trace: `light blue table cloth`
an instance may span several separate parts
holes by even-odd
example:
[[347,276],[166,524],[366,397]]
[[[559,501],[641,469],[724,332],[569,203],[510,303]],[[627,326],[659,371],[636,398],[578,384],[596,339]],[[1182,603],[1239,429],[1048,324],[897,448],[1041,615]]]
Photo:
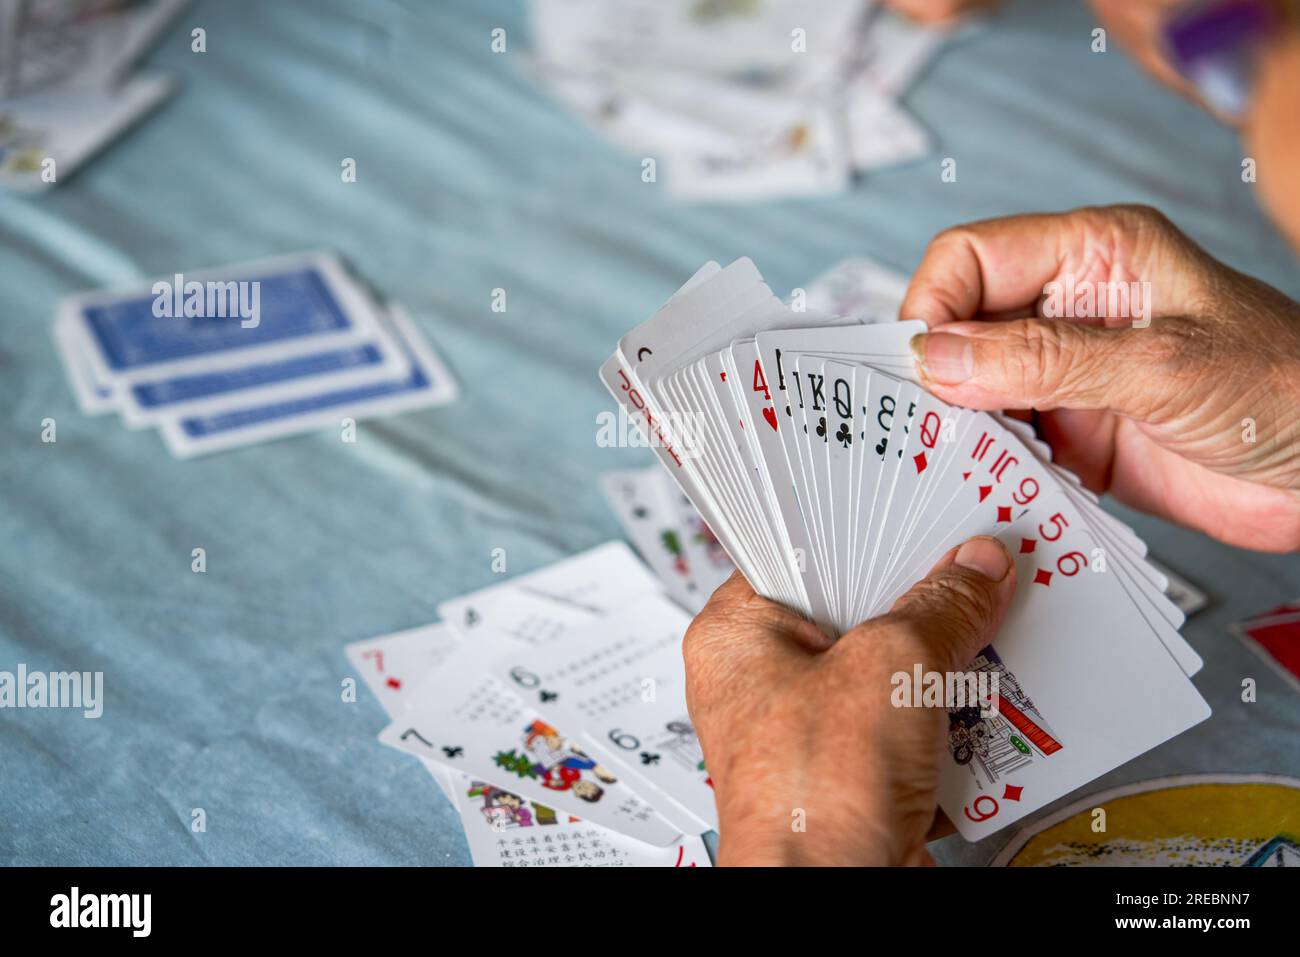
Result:
[[[0,862],[22,864],[468,864],[458,818],[418,763],[374,741],[385,719],[375,700],[341,701],[345,642],[434,620],[436,602],[490,582],[491,550],[505,547],[512,571],[524,572],[619,534],[594,482],[598,471],[646,463],[647,453],[596,447],[597,413],[612,406],[594,372],[619,335],[648,314],[703,262],[751,255],[780,294],[852,253],[911,270],[934,232],[961,220],[1130,200],[1157,205],[1219,258],[1300,296],[1296,262],[1239,177],[1242,150],[1233,134],[1142,75],[1121,51],[1090,53],[1091,14],[1077,3],[1017,3],[941,58],[906,99],[941,144],[931,159],[869,176],[844,196],[744,205],[680,205],[640,179],[640,164],[545,97],[517,66],[527,47],[527,20],[516,2],[205,2],[187,10],[145,65],[179,77],[180,91],[162,110],[49,195],[0,199],[0,669],[104,671],[106,708],[98,721],[64,710],[0,710]],[[338,249],[381,294],[404,302],[455,371],[464,392],[456,405],[364,423],[355,446],[326,433],[186,462],[171,459],[156,436],[78,414],[50,340],[52,309],[63,294],[122,281],[318,246]],[[1207,590],[1215,603],[1185,628],[1206,665],[1196,682],[1217,712],[1208,723],[1108,776],[1092,789],[1174,772],[1298,770],[1300,699],[1225,631],[1228,622],[1300,593],[1296,558],[1255,556],[1125,512],[1157,554]],[[953,838],[935,847],[941,862],[984,862],[1006,841],[1001,835],[973,847]],[[1239,702],[1241,676],[1258,677],[1260,703]],[[941,157],[958,159],[957,183],[939,181]],[[207,29],[207,53],[189,52],[190,28]],[[505,26],[509,53],[491,53],[489,32]],[[207,549],[207,574],[190,572],[192,548]],[[340,182],[342,158],[357,159],[358,182]],[[490,311],[493,288],[508,289],[508,312]],[[57,419],[57,443],[40,442],[44,418]],[[207,831],[191,831],[193,809],[205,810]]]

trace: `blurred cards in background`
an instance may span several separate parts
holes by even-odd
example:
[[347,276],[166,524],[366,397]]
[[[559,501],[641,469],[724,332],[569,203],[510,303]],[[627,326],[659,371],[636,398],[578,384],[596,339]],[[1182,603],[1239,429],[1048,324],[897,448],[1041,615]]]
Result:
[[160,103],[172,89],[172,79],[163,75],[130,73],[136,62],[152,47],[165,27],[184,7],[188,0],[0,0],[0,186],[29,193],[46,189],[69,176],[92,155]]
[[655,173],[674,195],[691,200],[742,200],[769,197],[821,195],[844,189],[855,174],[917,159],[931,150],[930,135],[897,101],[943,43],[947,31],[910,25],[868,0],[826,0],[813,4],[790,0],[530,0],[535,71],[552,94],[594,124],[615,143],[655,161]]
[[695,614],[703,607],[714,590],[731,575],[735,566],[688,498],[677,488],[670,475],[657,465],[641,469],[607,472],[600,476],[601,489],[634,547],[663,583],[669,595],[687,610]]
[[54,339],[79,406],[89,416],[116,410],[128,428],[157,427],[172,454],[182,458],[318,429],[347,427],[344,421],[444,404],[455,400],[458,386],[400,305],[376,301],[330,252],[312,252],[169,276],[123,288],[75,295],[61,302],[54,321]]

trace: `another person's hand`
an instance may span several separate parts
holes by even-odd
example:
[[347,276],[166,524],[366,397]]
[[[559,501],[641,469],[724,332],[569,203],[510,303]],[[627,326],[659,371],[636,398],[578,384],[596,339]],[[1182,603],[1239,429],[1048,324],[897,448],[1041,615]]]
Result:
[[1300,254],[1300,189],[1296,188],[1294,171],[1300,151],[1300,32],[1293,31],[1287,38],[1276,43],[1263,54],[1257,83],[1253,92],[1251,106],[1244,125],[1243,137],[1248,155],[1256,161],[1258,187],[1263,205],[1290,241],[1294,249]]
[[1225,117],[1211,107],[1192,84],[1170,64],[1163,38],[1164,25],[1181,10],[1193,6],[1188,0],[1091,0],[1096,15],[1112,40],[1117,40],[1151,76],[1192,100],[1225,123],[1241,128],[1247,154],[1256,161],[1261,204],[1296,250],[1300,252],[1300,192],[1294,188],[1292,171],[1300,142],[1300,33],[1289,28],[1259,48],[1247,114],[1241,117]]
[[927,24],[937,24],[946,23],[966,14],[984,11],[996,5],[999,0],[884,0],[886,6],[914,21]]
[[[1278,552],[1300,550],[1300,305],[1269,286],[1218,263],[1154,210],[1142,207],[1108,207],[986,221],[950,229],[933,239],[912,281],[899,318],[925,320],[931,331],[914,341],[922,381],[941,399],[974,409],[1039,409],[1039,429],[1059,460],[1094,490],[1108,490],[1128,505],[1189,525],[1232,545]],[[1042,318],[1054,292],[1092,288],[1105,304],[1111,285],[1146,282],[1149,327],[1135,327],[1134,316],[1085,319]]]
[[997,539],[979,537],[951,551],[885,615],[862,624],[832,644],[816,626],[775,603],[759,597],[738,572],[719,589],[688,631],[684,643],[689,709],[704,752],[719,808],[720,865],[888,865],[931,863],[924,844],[936,821],[936,792],[946,745],[947,710],[892,706],[893,674],[962,671],[994,637],[1015,590],[1016,573],[1009,554]]

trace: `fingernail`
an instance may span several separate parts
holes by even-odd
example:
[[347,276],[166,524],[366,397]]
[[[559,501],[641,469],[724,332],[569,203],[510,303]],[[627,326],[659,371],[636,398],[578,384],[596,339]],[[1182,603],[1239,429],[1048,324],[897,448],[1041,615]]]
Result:
[[999,582],[1005,577],[1011,565],[1010,555],[1000,541],[991,537],[981,536],[968,541],[959,548],[953,561],[956,565],[975,571],[994,582]]
[[973,370],[973,351],[970,341],[965,337],[942,333],[922,333],[912,338],[909,343],[923,378],[939,384],[954,385],[964,382],[971,377]]

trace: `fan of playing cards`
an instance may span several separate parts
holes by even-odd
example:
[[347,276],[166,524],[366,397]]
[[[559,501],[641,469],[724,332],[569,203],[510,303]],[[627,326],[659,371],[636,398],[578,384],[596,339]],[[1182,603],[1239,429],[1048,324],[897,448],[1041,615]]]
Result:
[[951,759],[944,767],[940,804],[965,837],[977,840],[1207,718],[1209,709],[1189,680],[1202,662],[1178,632],[1184,616],[1164,595],[1165,577],[1145,561],[1146,547],[1131,529],[1107,513],[1021,421],[945,405],[915,383],[909,341],[925,324],[909,321],[870,325],[797,311],[771,294],[752,262],[744,258],[724,269],[710,262],[654,315],[622,338],[600,375],[756,591],[806,615],[834,636],[884,612],[948,550],[978,533],[999,536],[1018,562],[1018,592],[997,641],[969,667],[995,690],[975,702],[949,706]]

